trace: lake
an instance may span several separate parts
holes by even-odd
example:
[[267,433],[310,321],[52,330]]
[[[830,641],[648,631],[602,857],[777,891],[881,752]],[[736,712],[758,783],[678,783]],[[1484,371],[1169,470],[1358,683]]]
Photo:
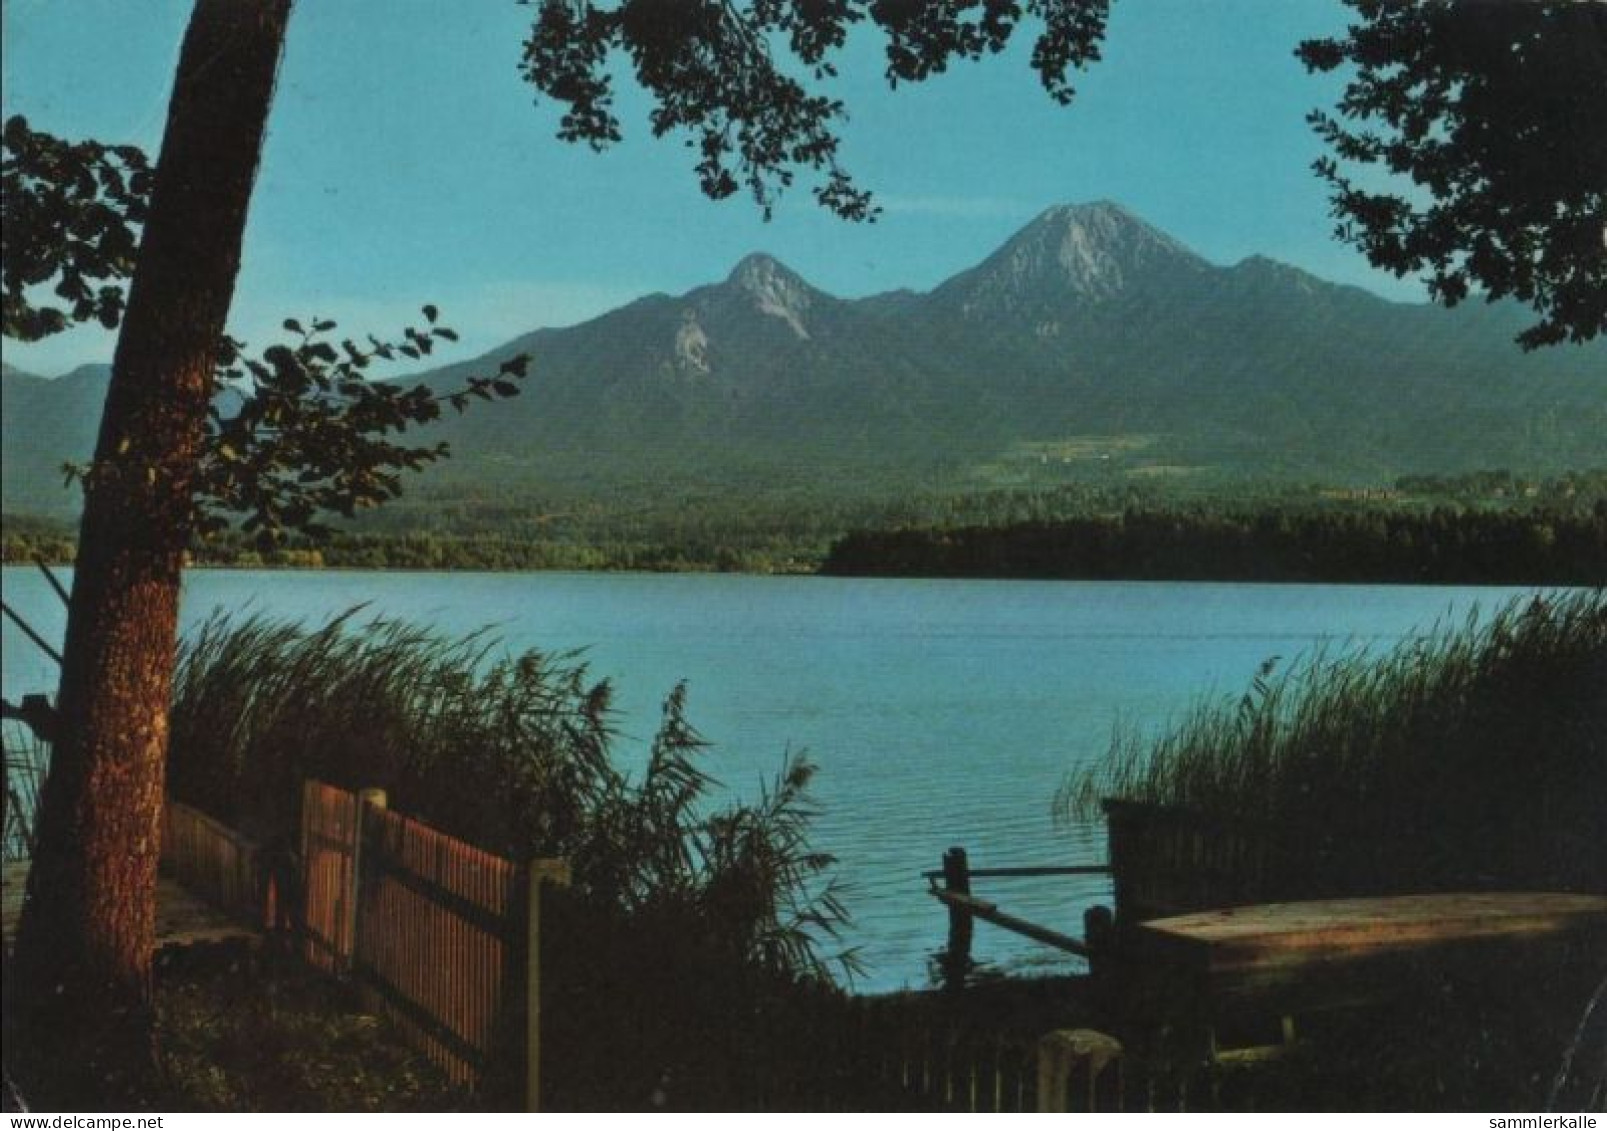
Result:
[[[491,625],[509,649],[583,650],[595,673],[615,681],[627,756],[643,753],[665,694],[681,679],[689,684],[688,717],[712,744],[706,765],[728,789],[749,797],[779,769],[787,749],[806,749],[819,764],[817,846],[837,854],[855,917],[853,942],[871,968],[859,988],[874,991],[927,984],[927,956],[944,942],[946,916],[920,877],[950,844],[966,846],[974,867],[1099,862],[1105,853],[1101,828],[1056,825],[1050,803],[1067,772],[1104,755],[1116,725],[1155,731],[1203,696],[1240,695],[1262,661],[1351,642],[1381,649],[1440,620],[1494,609],[1525,590],[1376,586],[837,579],[716,575],[279,572],[196,570],[186,575],[182,619],[190,627],[219,607],[289,616],[315,623],[363,601],[378,615],[413,620],[455,636]],[[978,891],[1028,918],[1080,936],[1083,908],[1109,899],[1108,885],[1098,877],[980,882]],[[6,567],[4,599],[57,642],[65,625],[62,606],[32,567]],[[54,688],[54,666],[6,620],[3,632],[3,686],[6,697]],[[1073,960],[979,923],[975,955],[1013,970],[1067,968]]]

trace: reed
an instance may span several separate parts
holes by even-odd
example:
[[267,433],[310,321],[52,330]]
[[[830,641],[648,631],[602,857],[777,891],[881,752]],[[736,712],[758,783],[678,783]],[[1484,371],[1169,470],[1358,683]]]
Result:
[[360,621],[360,608],[316,626],[217,614],[190,636],[180,655],[171,716],[170,783],[172,795],[209,812],[277,851],[294,852],[302,782],[312,776],[344,788],[384,788],[392,808],[510,860],[562,856],[573,865],[573,888],[547,893],[543,913],[544,1072],[552,1105],[582,1107],[645,1104],[669,1077],[711,1103],[733,1101],[755,1076],[739,1066],[761,1053],[754,1034],[804,994],[837,995],[836,980],[858,970],[855,955],[838,941],[847,916],[831,856],[810,846],[812,762],[787,753],[772,784],[756,798],[731,800],[699,764],[704,742],[686,718],[686,688],[678,685],[666,697],[660,726],[646,749],[629,749],[615,730],[611,688],[575,654],[508,653],[486,632],[452,639],[394,620]]
[[3,811],[4,815],[3,840],[0,844],[0,857],[8,861],[28,859],[31,855],[34,843],[35,821],[49,759],[49,747],[25,726],[9,720],[0,726],[0,740],[4,760]]
[[1496,887],[1607,891],[1607,701],[1607,592],[1596,590],[1516,600],[1491,616],[1435,626],[1383,654],[1361,647],[1316,652],[1284,667],[1269,660],[1239,699],[1202,701],[1159,739],[1119,732],[1104,763],[1069,777],[1057,796],[1056,809],[1065,815],[1093,816],[1102,798],[1117,797],[1188,809],[1240,825],[1268,841],[1271,875],[1260,878],[1261,893],[1283,898]]
[[630,914],[661,904],[685,905],[718,920],[721,937],[745,939],[746,957],[767,967],[824,979],[849,956],[824,953],[845,918],[829,855],[813,851],[808,842],[812,764],[804,755],[786,755],[773,787],[753,802],[713,803],[718,784],[697,763],[705,744],[685,716],[686,688],[678,685],[666,698],[659,730],[644,754],[625,750],[613,724],[612,689],[575,654],[507,653],[486,632],[452,639],[391,619],[358,623],[359,607],[314,628],[255,616],[239,621],[217,614],[187,639],[178,666],[171,717],[170,784],[174,795],[263,840],[294,840],[302,781],[312,776],[347,788],[385,788],[394,807],[506,858],[569,857],[578,891]]

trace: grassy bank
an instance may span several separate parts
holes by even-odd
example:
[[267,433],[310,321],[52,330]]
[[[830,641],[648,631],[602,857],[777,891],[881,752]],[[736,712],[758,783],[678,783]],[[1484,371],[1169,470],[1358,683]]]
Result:
[[[1607,590],[1514,602],[1493,615],[1435,627],[1384,652],[1355,648],[1267,664],[1239,698],[1203,701],[1162,735],[1120,734],[1106,762],[1068,778],[1056,803],[1063,812],[1094,815],[1102,798],[1115,797],[1187,810],[1257,847],[1196,906],[1438,891],[1607,891]],[[1601,1060],[1604,1012],[1587,1013],[1588,1003],[1602,993],[1603,962],[1575,951],[1565,957],[1536,950],[1520,961],[1495,962],[1455,973],[1436,968],[1400,980],[1368,1008],[1313,1018],[1291,1060],[1267,1075],[1264,1106],[1320,1110],[1567,1110],[1602,1102],[1607,1075]],[[1189,905],[1186,874],[1173,876],[1173,897]]]
[[1607,892],[1607,693],[1607,590],[1519,601],[1480,621],[1438,626],[1382,655],[1360,650],[1315,654],[1283,667],[1271,660],[1241,699],[1204,702],[1161,738],[1121,735],[1106,762],[1069,779],[1058,798],[1061,809],[1092,813],[1101,797],[1120,797],[1189,809],[1249,828],[1270,844],[1268,890],[1291,899],[1343,894],[1502,888]]

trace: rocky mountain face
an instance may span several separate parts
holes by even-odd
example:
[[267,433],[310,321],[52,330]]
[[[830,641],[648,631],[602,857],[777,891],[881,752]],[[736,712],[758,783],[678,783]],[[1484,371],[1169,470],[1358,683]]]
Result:
[[[606,486],[751,475],[808,485],[863,468],[925,482],[995,458],[1014,447],[1075,437],[1145,434],[1170,462],[1231,468],[1238,474],[1370,476],[1508,466],[1542,472],[1607,463],[1607,344],[1522,353],[1511,340],[1527,318],[1523,310],[1471,303],[1453,310],[1392,303],[1263,257],[1217,266],[1114,203],[1050,207],[980,263],[926,293],[902,291],[849,301],[826,294],[768,255],[749,255],[722,281],[679,296],[651,295],[571,329],[534,331],[472,362],[427,372],[420,378],[442,391],[520,351],[534,359],[524,396],[443,424],[456,458],[431,474],[441,483],[492,475],[499,483],[558,479]],[[82,456],[94,434],[83,422],[83,372],[50,383],[8,373],[5,379],[6,509],[23,509],[39,466]]]
[[931,306],[973,323],[1004,322],[1026,327],[1041,338],[1059,335],[1063,319],[1098,310],[1102,305],[1139,293],[1160,293],[1201,280],[1211,273],[1210,265],[1179,242],[1144,223],[1117,204],[1104,202],[1081,206],[1058,206],[1048,209],[983,262],[945,282],[931,296]]

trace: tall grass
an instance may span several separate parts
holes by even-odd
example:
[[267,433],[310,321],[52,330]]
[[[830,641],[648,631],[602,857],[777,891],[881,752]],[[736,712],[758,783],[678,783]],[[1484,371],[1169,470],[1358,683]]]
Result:
[[0,745],[3,749],[4,766],[3,807],[3,838],[0,842],[0,858],[8,861],[28,859],[34,846],[35,822],[49,758],[49,750],[45,743],[24,725],[9,720],[0,725]]
[[537,855],[570,857],[579,891],[629,913],[669,903],[718,920],[722,939],[741,939],[745,957],[777,971],[824,979],[852,955],[825,953],[846,918],[829,856],[809,847],[811,761],[787,754],[772,787],[752,802],[713,807],[714,782],[697,764],[704,743],[685,718],[685,686],[672,689],[639,775],[622,768],[611,708],[612,688],[575,655],[507,654],[485,633],[449,640],[422,628],[380,618],[359,625],[356,608],[315,629],[277,620],[214,615],[184,645],[177,670],[171,719],[170,786],[173,794],[265,839],[295,842],[301,783],[311,776],[350,788],[373,786],[388,790],[392,806],[489,850],[518,860]]
[[836,994],[834,977],[857,970],[854,954],[838,941],[847,918],[831,857],[810,847],[812,763],[787,754],[773,783],[755,799],[715,803],[716,784],[698,764],[704,743],[685,718],[686,688],[668,693],[659,730],[646,751],[625,751],[613,726],[612,691],[575,655],[507,654],[486,634],[450,639],[392,620],[359,623],[355,609],[316,629],[260,618],[214,617],[189,638],[180,656],[171,718],[170,781],[172,793],[289,852],[295,848],[301,782],[311,776],[347,787],[384,787],[392,807],[511,859],[566,856],[575,872],[572,891],[551,893],[543,931],[544,1006],[552,1103],[587,1108],[644,1105],[669,1076],[710,1103],[741,1102],[742,1060],[759,1054],[746,1029],[802,995]]
[[1283,898],[1467,888],[1522,888],[1607,891],[1607,595],[1598,590],[1515,601],[1489,617],[1436,627],[1380,656],[1361,648],[1313,655],[1280,671],[1270,660],[1239,701],[1203,702],[1158,741],[1120,733],[1105,763],[1067,779],[1056,802],[1062,812],[1091,815],[1106,796],[1186,808],[1237,825],[1266,840],[1273,874],[1263,878],[1263,893]]

